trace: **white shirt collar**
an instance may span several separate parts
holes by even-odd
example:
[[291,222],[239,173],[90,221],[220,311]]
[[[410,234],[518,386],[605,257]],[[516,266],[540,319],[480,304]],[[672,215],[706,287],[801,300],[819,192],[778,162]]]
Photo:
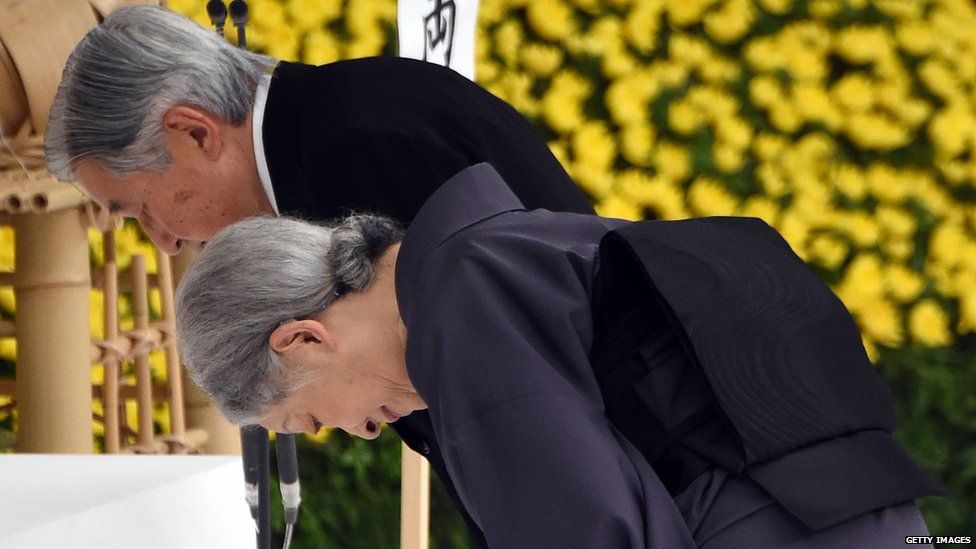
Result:
[[280,215],[276,201],[266,160],[262,136],[262,130],[265,107],[271,80],[271,75],[263,75],[258,83],[254,102],[252,120],[252,131],[254,151],[259,177],[270,204],[276,216]]

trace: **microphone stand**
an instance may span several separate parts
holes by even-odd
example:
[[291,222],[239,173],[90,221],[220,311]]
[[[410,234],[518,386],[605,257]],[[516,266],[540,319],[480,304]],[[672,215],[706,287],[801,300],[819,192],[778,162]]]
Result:
[[[250,426],[241,429],[242,453],[245,476],[245,496],[257,525],[256,542],[257,549],[271,549],[270,506],[270,445],[267,430],[259,426]],[[288,492],[288,500],[284,501],[286,520],[286,537],[284,543],[285,549],[289,547],[300,500],[295,443],[295,437],[291,435],[280,435],[276,446],[279,456],[279,468],[282,461],[286,462],[287,481],[282,481],[282,493]],[[248,8],[246,0],[233,0],[230,4],[229,15],[237,31],[238,47],[246,48],[246,36],[245,29],[248,19]],[[228,9],[223,0],[209,0],[205,8],[218,35],[223,36],[224,25],[228,16]]]

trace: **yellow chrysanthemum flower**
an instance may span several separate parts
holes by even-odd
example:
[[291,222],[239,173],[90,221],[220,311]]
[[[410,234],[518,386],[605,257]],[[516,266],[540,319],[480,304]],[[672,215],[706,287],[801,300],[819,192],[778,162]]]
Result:
[[668,20],[674,25],[680,27],[685,27],[700,22],[704,14],[707,10],[714,2],[714,0],[666,0],[666,5]]
[[913,301],[925,289],[925,281],[921,274],[901,264],[896,263],[888,266],[884,271],[885,285],[888,292],[894,299],[901,303],[907,303]]
[[889,32],[882,26],[853,25],[836,32],[834,43],[835,51],[847,60],[856,64],[864,64],[884,58],[891,54],[894,41]]
[[653,130],[649,125],[641,123],[625,125],[620,132],[620,146],[621,154],[626,161],[635,166],[647,167],[651,165],[651,155],[653,148],[655,139]]
[[287,12],[289,16],[289,22],[302,32],[319,29],[337,18],[342,14],[343,0],[287,0]]
[[720,44],[730,44],[736,42],[746,35],[752,26],[756,17],[754,4],[747,0],[727,0],[720,9],[712,11],[704,17],[703,26],[707,35]]
[[601,201],[610,195],[614,184],[614,178],[612,172],[600,166],[593,164],[573,163],[568,167],[568,171],[573,178],[580,186],[585,191],[597,201]]
[[17,347],[16,338],[0,337],[0,360],[4,360],[12,362],[16,361]]
[[642,211],[635,203],[627,201],[617,195],[612,195],[593,206],[597,214],[604,217],[625,219],[632,220],[639,220],[643,218]]
[[12,287],[8,286],[0,287],[0,309],[9,313],[13,313],[15,310],[15,293]]
[[563,60],[563,51],[557,47],[538,43],[530,43],[521,49],[519,53],[519,59],[523,67],[531,74],[538,77],[547,77],[551,75],[562,66]]
[[668,105],[667,119],[669,127],[679,134],[687,136],[697,131],[706,122],[702,112],[693,105],[690,101],[684,100],[677,100]]
[[693,211],[700,216],[731,215],[739,209],[739,199],[714,180],[704,176],[700,176],[693,181],[688,190],[688,202]]
[[758,3],[763,10],[774,15],[783,15],[789,12],[793,4],[793,0],[759,0]]
[[941,306],[931,299],[925,299],[916,304],[911,310],[908,321],[909,329],[912,339],[924,345],[933,347],[951,345],[953,337],[950,331],[948,318]]
[[691,173],[691,162],[690,153],[683,147],[667,141],[660,141],[653,155],[653,164],[658,173],[665,178],[675,181],[683,181],[687,179]]
[[0,226],[0,272],[14,272],[15,244],[15,237],[13,229],[8,226]]
[[762,219],[771,226],[776,226],[778,221],[779,211],[780,209],[778,203],[768,197],[760,195],[757,195],[747,198],[742,207],[736,215],[747,217],[753,217]]
[[912,56],[921,57],[927,54],[934,49],[935,41],[930,25],[925,21],[918,18],[905,19],[898,25],[895,35],[898,44],[901,49]]
[[863,149],[872,150],[889,150],[898,148],[908,144],[913,136],[906,127],[890,117],[882,114],[872,113],[858,113],[850,115],[844,126],[844,132],[852,141]]
[[340,60],[342,57],[340,43],[332,33],[323,29],[317,29],[305,35],[302,58],[304,63],[314,65],[321,65],[331,63]]
[[715,167],[724,174],[731,174],[737,172],[743,168],[745,164],[745,157],[741,149],[729,144],[725,142],[717,142],[712,149],[712,156]]
[[633,48],[642,54],[648,55],[654,51],[660,23],[660,14],[663,7],[663,2],[643,2],[629,10],[624,23],[624,36]]
[[526,18],[531,29],[541,38],[552,41],[557,41],[565,38],[575,31],[575,24],[572,9],[560,0],[531,0],[528,4],[526,11]]
[[558,133],[563,134],[571,133],[576,128],[583,123],[585,119],[583,115],[581,101],[577,98],[568,94],[555,92],[553,86],[544,94],[540,104],[540,111],[547,125]]
[[900,346],[904,340],[904,331],[902,325],[902,318],[896,309],[889,301],[882,299],[875,299],[863,303],[854,314],[855,320],[868,337],[880,343],[892,348]]
[[809,245],[810,256],[813,261],[828,269],[836,269],[846,258],[850,250],[849,245],[843,240],[829,234],[818,234],[811,239]]
[[606,126],[601,122],[587,122],[578,128],[572,137],[571,144],[575,162],[579,164],[586,164],[604,169],[608,169],[613,163],[617,150],[616,143]]
[[509,67],[513,67],[517,64],[524,37],[524,32],[522,26],[518,20],[512,19],[504,22],[495,29],[494,36],[494,51],[499,58]]

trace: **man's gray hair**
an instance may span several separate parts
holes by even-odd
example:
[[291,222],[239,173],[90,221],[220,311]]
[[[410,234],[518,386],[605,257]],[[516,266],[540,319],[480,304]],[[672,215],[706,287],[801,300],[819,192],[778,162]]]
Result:
[[121,8],[111,14],[77,44],[67,61],[48,121],[45,144],[48,168],[59,180],[74,180],[73,170],[79,162],[88,159],[97,160],[110,171],[120,175],[138,171],[164,171],[171,161],[164,141],[163,114],[177,104],[200,108],[234,125],[244,122],[251,111],[258,81],[273,69],[276,60],[231,45],[226,40],[189,19],[160,6],[136,5]]
[[367,215],[353,215],[327,227],[288,218],[251,218],[228,226],[210,240],[182,279],[176,298],[177,337],[184,363],[197,385],[213,398],[228,420],[240,425],[253,424],[264,418],[268,408],[291,394],[310,380],[309,373],[301,371],[300,365],[283,365],[279,355],[269,346],[269,337],[278,326],[291,320],[313,318],[345,293],[362,290],[374,279],[374,261],[391,245],[402,239],[402,230],[389,218]]

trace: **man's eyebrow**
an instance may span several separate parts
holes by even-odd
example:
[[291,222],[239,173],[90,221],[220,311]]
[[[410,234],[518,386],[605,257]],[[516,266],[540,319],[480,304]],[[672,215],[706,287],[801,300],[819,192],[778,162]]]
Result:
[[107,207],[110,214],[118,213],[122,209],[122,205],[119,201],[113,200],[109,200]]

